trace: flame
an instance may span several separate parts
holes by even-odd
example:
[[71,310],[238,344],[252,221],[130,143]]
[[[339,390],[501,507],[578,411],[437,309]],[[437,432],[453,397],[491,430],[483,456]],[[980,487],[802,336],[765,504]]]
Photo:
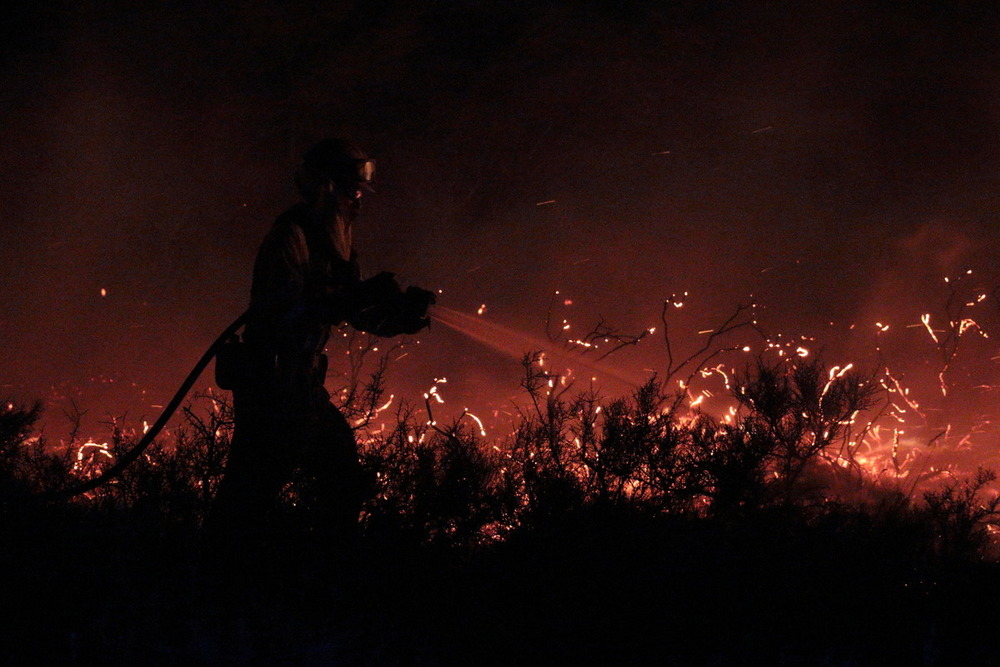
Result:
[[930,326],[931,313],[926,313],[920,316],[921,322],[927,331],[934,343],[940,345],[940,342],[936,334],[935,330]]
[[477,416],[469,411],[468,408],[465,408],[462,416],[471,418],[478,425],[480,434],[483,438],[487,436],[487,432],[483,423],[481,419]]
[[114,459],[114,455],[110,452],[110,444],[106,442],[100,443],[95,442],[91,439],[89,439],[77,448],[75,460],[72,471],[76,473],[83,473],[88,462],[93,461],[96,456],[103,456],[109,459]]

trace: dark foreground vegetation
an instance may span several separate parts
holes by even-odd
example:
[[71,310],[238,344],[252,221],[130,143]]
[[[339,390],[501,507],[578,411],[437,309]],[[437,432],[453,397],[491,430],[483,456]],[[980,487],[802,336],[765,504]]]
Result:
[[[2,664],[91,665],[269,664],[282,665],[997,665],[994,637],[1000,616],[1000,572],[992,556],[989,523],[997,514],[988,471],[942,482],[925,494],[906,493],[906,485],[875,479],[853,458],[860,414],[877,403],[871,379],[856,375],[832,377],[819,364],[756,366],[734,384],[740,410],[730,424],[690,412],[655,382],[616,402],[563,387],[528,358],[524,383],[527,399],[514,433],[503,442],[483,442],[466,418],[450,428],[427,424],[427,413],[402,408],[390,428],[363,443],[365,463],[377,487],[357,534],[331,544],[315,536],[305,475],[288,487],[284,504],[268,522],[268,541],[248,564],[219,564],[208,558],[200,528],[221,473],[228,441],[229,411],[217,402],[204,413],[189,411],[187,426],[168,444],[157,444],[119,480],[73,501],[50,496],[112,460],[95,446],[57,452],[30,437],[39,409],[9,405],[0,415],[0,551],[7,622],[0,626]],[[363,422],[378,395],[378,382],[356,400],[353,417]],[[114,427],[109,452],[126,449],[136,436]]]

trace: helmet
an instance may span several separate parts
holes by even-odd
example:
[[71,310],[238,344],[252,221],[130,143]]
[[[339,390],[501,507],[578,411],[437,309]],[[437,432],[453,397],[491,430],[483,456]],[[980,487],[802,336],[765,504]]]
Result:
[[342,139],[327,138],[321,141],[306,151],[303,157],[302,171],[310,177],[308,180],[331,180],[338,186],[345,190],[354,189],[365,189],[371,191],[375,169],[375,161],[368,158],[359,148]]

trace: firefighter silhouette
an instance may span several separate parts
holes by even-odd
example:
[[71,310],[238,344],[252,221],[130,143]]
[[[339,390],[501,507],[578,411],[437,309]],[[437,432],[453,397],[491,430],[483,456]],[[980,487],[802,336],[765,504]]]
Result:
[[360,330],[382,336],[415,333],[428,325],[427,309],[434,299],[430,292],[413,287],[404,292],[389,272],[362,281],[352,246],[352,231],[363,197],[372,190],[375,163],[349,142],[327,138],[306,151],[295,181],[303,200],[279,216],[260,247],[254,266],[251,299],[243,341],[217,360],[218,382],[233,390],[235,427],[231,449],[209,520],[210,534],[232,544],[259,537],[282,490],[298,468],[307,472],[312,484],[313,525],[320,531],[333,534],[354,529],[367,492],[353,431],[324,388],[327,360],[324,351],[332,327],[346,323]]

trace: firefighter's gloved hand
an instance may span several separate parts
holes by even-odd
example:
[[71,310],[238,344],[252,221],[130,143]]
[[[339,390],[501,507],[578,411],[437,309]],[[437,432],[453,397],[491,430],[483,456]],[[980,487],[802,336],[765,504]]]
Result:
[[430,319],[427,314],[428,307],[436,302],[434,294],[430,291],[411,285],[402,296],[399,323],[400,333],[414,334],[430,325]]
[[358,300],[362,307],[357,308],[350,322],[356,329],[384,337],[391,337],[403,334],[414,334],[429,326],[430,320],[427,314],[427,308],[436,300],[432,292],[411,286],[406,292],[402,291],[392,274],[385,273],[368,280],[361,284],[362,298]]

